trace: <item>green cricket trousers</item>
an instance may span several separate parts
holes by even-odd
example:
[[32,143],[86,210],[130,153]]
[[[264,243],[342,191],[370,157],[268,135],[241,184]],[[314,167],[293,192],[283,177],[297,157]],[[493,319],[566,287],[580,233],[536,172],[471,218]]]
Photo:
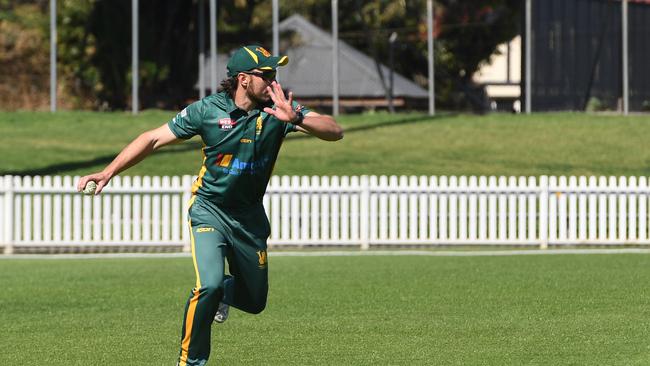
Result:
[[[270,226],[262,205],[244,210],[228,210],[221,208],[199,196],[193,196],[188,213],[191,232],[191,245],[196,281],[185,308],[181,340],[181,346],[179,366],[206,365],[210,352],[211,326],[220,301],[233,307],[249,313],[257,314],[265,309],[268,289],[267,246],[266,241],[270,232]],[[227,260],[230,275],[225,274],[225,260]]]

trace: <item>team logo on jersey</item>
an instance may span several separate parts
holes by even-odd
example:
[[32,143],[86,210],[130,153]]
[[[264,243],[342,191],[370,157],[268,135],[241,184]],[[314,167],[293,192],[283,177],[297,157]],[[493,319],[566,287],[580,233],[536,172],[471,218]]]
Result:
[[303,108],[304,107],[300,104],[296,104],[296,107],[295,105],[294,111],[298,112],[302,110]]
[[267,255],[267,251],[265,250],[261,250],[263,251],[257,251],[259,268],[262,269],[266,267],[268,262]]
[[228,168],[231,162],[233,155],[231,154],[218,154],[217,157],[215,164],[216,165],[221,167]]
[[272,160],[268,157],[263,155],[260,159],[251,161],[242,161],[230,154],[218,154],[215,163],[220,169],[225,174],[238,176],[243,175],[253,175],[264,171]]
[[256,135],[260,135],[262,130],[263,124],[263,120],[262,116],[259,116],[256,121]]
[[210,227],[200,227],[202,228],[197,228],[197,233],[212,232],[216,231],[215,230],[214,228]]
[[183,119],[187,117],[187,108],[185,108],[174,117],[172,121],[176,125],[183,122],[180,120]]
[[257,47],[256,50],[257,51],[261,53],[266,57],[270,57],[271,55],[267,50],[261,47]]
[[219,119],[218,122],[219,125],[222,130],[230,130],[235,126],[237,122],[232,120],[231,118],[221,118],[223,119]]

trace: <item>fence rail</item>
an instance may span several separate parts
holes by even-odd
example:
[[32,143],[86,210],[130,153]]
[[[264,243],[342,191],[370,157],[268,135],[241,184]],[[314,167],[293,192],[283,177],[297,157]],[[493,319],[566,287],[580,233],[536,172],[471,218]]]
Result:
[[[270,245],[353,245],[366,249],[371,246],[456,244],[485,245],[526,245],[537,246],[583,244],[650,244],[648,202],[650,191],[646,177],[462,177],[366,176],[323,177],[273,176],[263,200],[271,225]],[[78,177],[26,177],[0,176],[0,241],[6,254],[19,247],[102,246],[182,246],[186,251],[189,243],[186,214],[193,177],[116,177],[100,196],[83,196],[74,189]]]

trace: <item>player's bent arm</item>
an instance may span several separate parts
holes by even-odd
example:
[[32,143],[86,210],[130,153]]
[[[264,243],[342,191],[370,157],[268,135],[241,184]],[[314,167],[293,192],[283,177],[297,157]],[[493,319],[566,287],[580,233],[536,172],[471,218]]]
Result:
[[343,130],[331,116],[319,114],[315,112],[310,112],[305,115],[302,123],[296,127],[297,130],[314,136],[327,141],[336,141],[343,138]]
[[103,171],[109,173],[111,178],[139,162],[156,150],[164,146],[175,142],[182,141],[176,137],[166,123],[158,128],[144,132],[133,141],[125,148],[120,153]]
[[141,161],[153,152],[163,146],[183,140],[177,138],[170,129],[166,123],[160,127],[145,132],[140,135],[124,148],[113,161],[100,172],[83,177],[78,181],[77,190],[82,191],[88,181],[95,181],[97,184],[95,194],[99,194],[105,185],[116,175]]

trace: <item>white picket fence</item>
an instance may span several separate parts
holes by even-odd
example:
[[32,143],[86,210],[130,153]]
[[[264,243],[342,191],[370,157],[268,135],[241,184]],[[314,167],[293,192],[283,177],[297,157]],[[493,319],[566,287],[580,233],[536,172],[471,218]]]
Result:
[[[648,205],[650,189],[646,177],[464,177],[408,177],[404,176],[302,177],[273,176],[263,201],[271,224],[270,245],[327,245],[368,247],[386,245],[475,245],[535,245],[544,248],[550,245],[583,244],[650,244]],[[83,196],[74,189],[78,177],[22,177],[6,176],[0,179],[0,242],[8,254],[18,247],[35,246],[182,246],[187,250],[189,239],[186,221],[186,212],[193,177],[116,177],[100,196]]]

